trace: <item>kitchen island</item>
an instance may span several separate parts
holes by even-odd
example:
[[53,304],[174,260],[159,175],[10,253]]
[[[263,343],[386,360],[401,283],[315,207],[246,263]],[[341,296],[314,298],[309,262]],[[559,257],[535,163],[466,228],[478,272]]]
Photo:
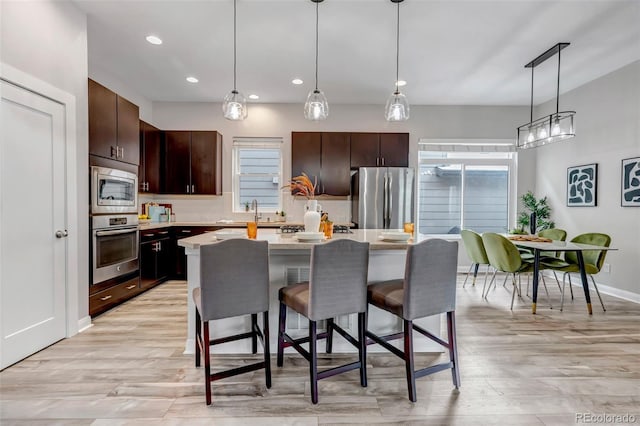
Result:
[[[257,239],[269,241],[270,289],[270,342],[272,353],[275,353],[277,341],[278,307],[278,288],[308,279],[310,252],[313,245],[322,243],[299,242],[292,234],[283,234],[274,229],[259,229]],[[374,282],[404,277],[406,249],[415,239],[404,242],[388,242],[381,239],[382,230],[355,230],[348,234],[333,234],[333,240],[346,238],[370,243],[370,256],[368,278],[370,282]],[[188,296],[188,310],[187,339],[184,353],[193,353],[194,349],[195,318],[194,305],[191,295],[193,289],[199,286],[200,275],[199,264],[200,246],[208,244],[215,244],[218,240],[213,232],[178,240],[178,245],[184,247],[187,258]],[[396,317],[374,307],[369,307],[368,328],[379,335],[401,330],[401,321]],[[215,320],[211,327],[212,339],[244,332],[250,328],[250,316]],[[308,320],[294,312],[287,314],[287,333],[294,337],[308,334]],[[211,352],[220,353],[251,353],[250,340],[233,342],[213,347]],[[415,321],[420,325],[435,335],[440,336],[440,315]],[[441,352],[441,347],[428,339],[417,339],[414,343],[414,350],[424,352]],[[356,333],[356,314],[335,318],[336,322],[351,333]],[[353,352],[355,348],[339,337],[334,342],[334,352]],[[385,351],[376,344],[367,349],[372,352]],[[225,229],[244,235],[244,229]],[[415,241],[422,241],[427,236],[417,235]],[[402,340],[394,342],[399,348],[402,344]]]

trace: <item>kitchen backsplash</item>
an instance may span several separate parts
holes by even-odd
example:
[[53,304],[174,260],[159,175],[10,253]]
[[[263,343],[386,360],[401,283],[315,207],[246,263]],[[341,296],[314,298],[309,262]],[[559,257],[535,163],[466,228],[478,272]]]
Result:
[[[253,219],[253,212],[232,212],[232,193],[224,193],[223,196],[195,198],[191,196],[178,196],[139,194],[139,205],[149,202],[164,203],[172,203],[172,211],[175,215],[175,220],[182,222],[214,222],[220,220],[246,221]],[[328,213],[330,219],[336,223],[349,223],[351,214],[351,205],[349,200],[317,200],[322,210]],[[305,210],[306,199],[293,197],[288,194],[283,194],[283,205],[287,222],[302,223]],[[262,216],[261,221],[276,221],[276,216],[273,212],[265,213],[259,207],[259,212]]]

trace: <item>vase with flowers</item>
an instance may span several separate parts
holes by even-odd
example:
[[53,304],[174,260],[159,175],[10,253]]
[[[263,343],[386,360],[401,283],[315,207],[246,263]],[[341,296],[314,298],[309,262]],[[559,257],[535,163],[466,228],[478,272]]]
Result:
[[310,178],[304,172],[299,176],[293,177],[287,186],[291,191],[292,195],[297,196],[304,196],[307,200],[306,211],[303,220],[306,232],[318,232],[321,218],[318,208],[317,201],[315,198],[315,193],[317,185],[317,178],[314,178],[314,182],[312,183]]

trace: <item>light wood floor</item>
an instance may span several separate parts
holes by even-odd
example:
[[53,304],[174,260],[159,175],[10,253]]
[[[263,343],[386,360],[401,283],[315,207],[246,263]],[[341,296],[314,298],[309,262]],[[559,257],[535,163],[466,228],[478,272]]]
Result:
[[[576,425],[576,413],[603,414],[633,414],[640,424],[640,305],[605,296],[608,311],[604,314],[593,293],[594,315],[588,317],[581,290],[576,292],[576,300],[559,312],[559,288],[550,286],[553,310],[540,298],[537,316],[530,313],[530,299],[517,300],[513,313],[509,309],[510,291],[499,285],[486,302],[480,298],[481,285],[461,287],[464,276],[460,274],[457,315],[462,387],[455,391],[448,371],[417,380],[418,403],[409,403],[402,361],[394,356],[380,354],[368,356],[369,388],[360,388],[357,371],[320,381],[320,403],[315,406],[310,403],[307,364],[299,355],[287,356],[284,368],[277,368],[273,359],[273,387],[267,391],[261,371],[216,382],[213,389],[214,405],[207,407],[204,401],[203,370],[194,368],[193,357],[181,355],[186,335],[186,282],[168,282],[94,319],[94,327],[72,338],[59,342],[0,373],[0,421],[1,425],[211,425],[421,424],[492,425]],[[227,356],[214,358],[216,366],[239,365],[251,360],[251,356]],[[423,365],[438,360],[440,355],[421,355],[417,362]],[[324,366],[342,358],[323,356]]]

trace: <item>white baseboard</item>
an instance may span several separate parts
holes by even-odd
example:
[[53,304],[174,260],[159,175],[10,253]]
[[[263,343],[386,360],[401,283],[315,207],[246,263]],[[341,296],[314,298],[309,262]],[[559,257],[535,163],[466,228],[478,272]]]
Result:
[[80,333],[84,331],[93,326],[90,316],[86,316],[78,320],[78,332]]
[[[636,303],[640,304],[640,294],[631,292],[626,290],[619,289],[611,286],[596,282],[599,291],[604,294],[626,300]],[[573,286],[582,287],[581,279],[578,274],[573,274],[573,278],[571,282]],[[546,276],[553,277],[552,271],[545,271],[544,274]],[[589,277],[589,284],[592,284]],[[560,275],[559,278],[563,278]]]

